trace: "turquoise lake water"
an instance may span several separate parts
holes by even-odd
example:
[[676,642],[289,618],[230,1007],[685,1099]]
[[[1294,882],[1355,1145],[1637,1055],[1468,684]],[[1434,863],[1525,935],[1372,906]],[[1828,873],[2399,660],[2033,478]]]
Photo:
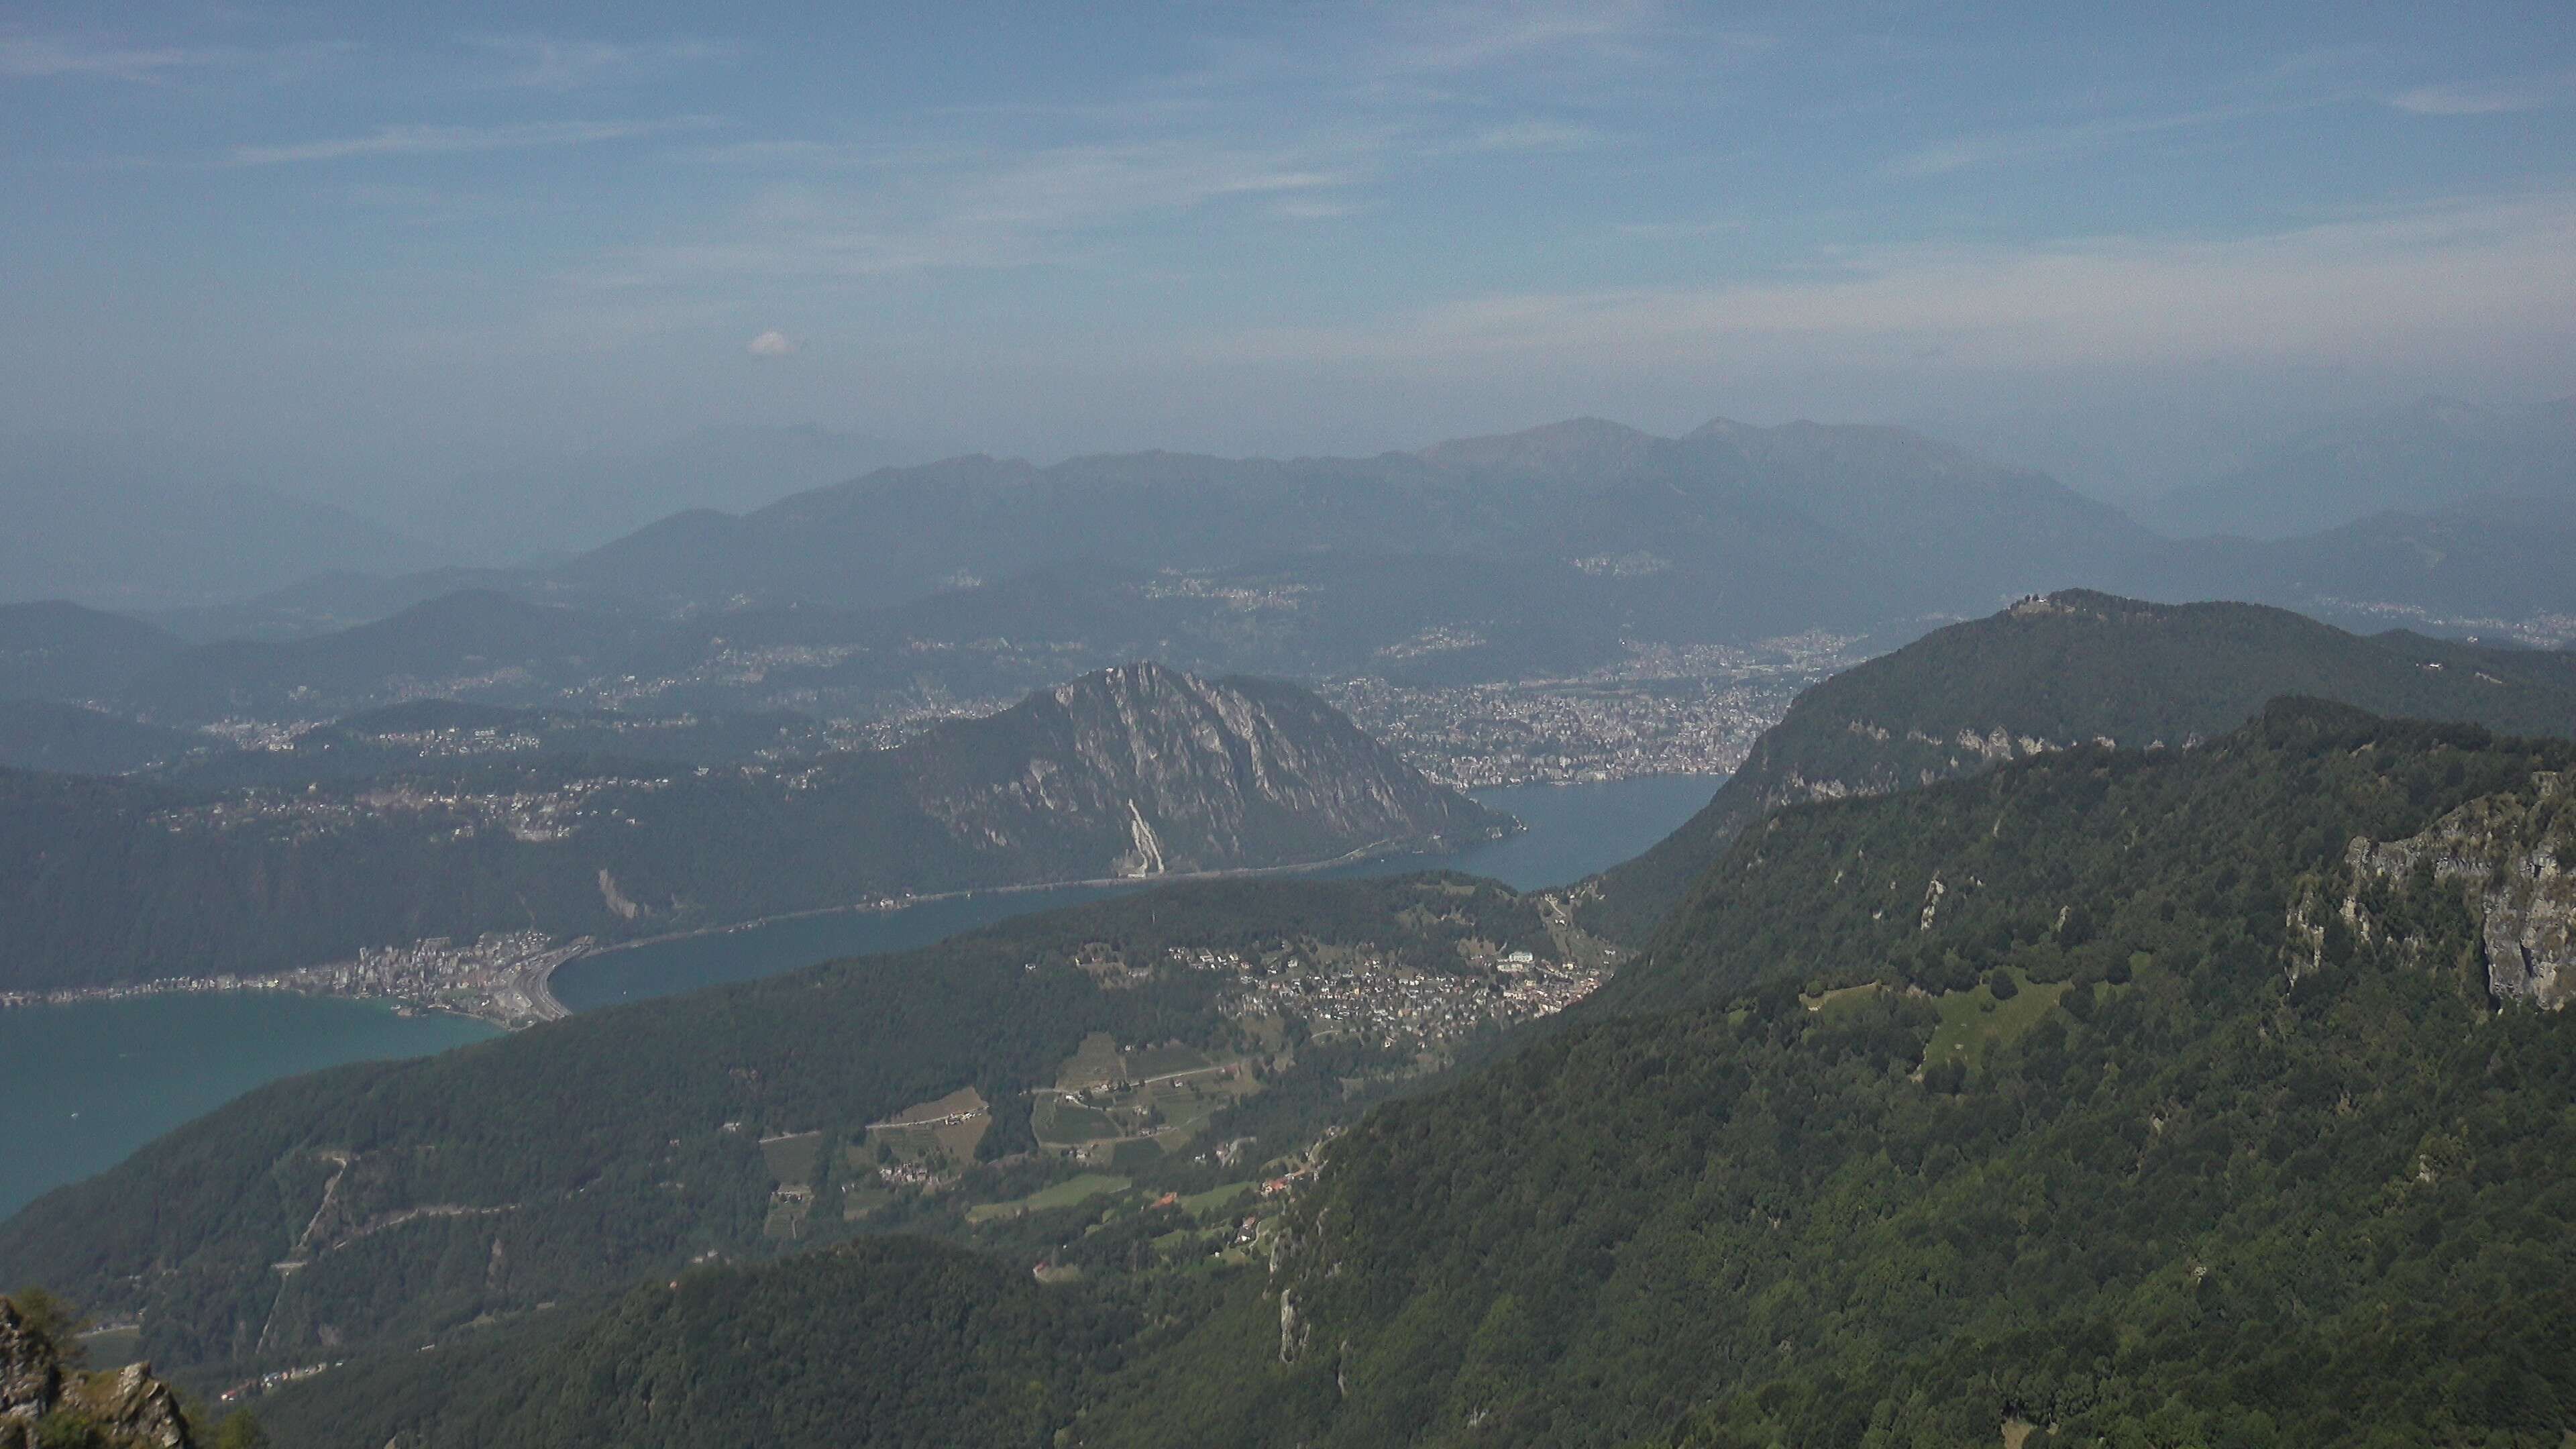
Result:
[[383,1004],[309,998],[286,993],[246,992],[160,996],[0,1012],[0,1217],[50,1188],[108,1168],[147,1141],[270,1080],[356,1061],[422,1055],[497,1035],[496,1027],[446,1016],[402,1018]]
[[[263,993],[170,996],[0,1012],[0,1218],[52,1187],[103,1170],[153,1138],[267,1081],[348,1062],[426,1054],[491,1036],[493,1028],[447,1017],[401,1018],[382,1005]],[[901,912],[812,917],[618,951],[570,964],[555,976],[556,994],[575,1011],[791,970],[837,957],[914,947],[1004,918],[1101,897],[1111,888],[1069,888],[926,903]],[[1478,800],[1523,819],[1529,831],[1447,856],[1390,858],[1336,870],[1336,876],[1391,874],[1436,867],[1488,875],[1520,889],[1567,883],[1640,853],[1704,805],[1720,781],[1704,777],[1653,777],[1605,784],[1519,787],[1475,792]]]

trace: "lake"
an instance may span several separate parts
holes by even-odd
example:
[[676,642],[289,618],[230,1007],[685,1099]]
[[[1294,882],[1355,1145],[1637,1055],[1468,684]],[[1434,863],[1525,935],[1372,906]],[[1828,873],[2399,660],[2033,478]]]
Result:
[[[891,913],[848,912],[782,921],[610,951],[569,963],[553,975],[556,998],[575,1011],[765,976],[839,957],[909,949],[1011,917],[1094,900],[1134,887],[1083,886],[932,901]],[[1492,877],[1521,890],[1565,884],[1641,853],[1705,805],[1720,781],[1714,778],[1660,776],[1586,785],[1506,787],[1472,792],[1477,801],[1519,817],[1529,828],[1525,832],[1447,855],[1386,857],[1314,873],[1316,878],[1346,878],[1447,868]]]
[[[156,997],[0,1012],[0,1218],[56,1185],[105,1169],[153,1138],[269,1080],[349,1062],[433,1053],[495,1034],[482,1023],[439,1017],[402,1018],[378,1004],[248,992]],[[843,956],[911,948],[1009,917],[1103,897],[1120,887],[1081,887],[930,902],[900,912],[818,916],[629,948],[571,963],[554,977],[556,995],[575,1011],[768,975]],[[1603,784],[1515,787],[1474,792],[1478,800],[1523,819],[1529,831],[1443,857],[1393,857],[1335,869],[1330,876],[1383,875],[1438,867],[1487,875],[1521,889],[1567,883],[1644,851],[1706,803],[1720,781],[1706,777],[1651,777]]]
[[110,1167],[144,1143],[270,1080],[356,1061],[421,1055],[497,1035],[497,1027],[450,1017],[401,1017],[384,1004],[305,997],[279,991],[165,995],[0,1012],[0,1217],[48,1189]]

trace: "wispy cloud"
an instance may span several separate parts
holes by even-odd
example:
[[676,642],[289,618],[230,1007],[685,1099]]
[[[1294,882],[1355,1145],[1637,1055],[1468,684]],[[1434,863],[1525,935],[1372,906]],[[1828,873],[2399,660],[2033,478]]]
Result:
[[556,121],[477,126],[416,124],[383,126],[365,135],[281,144],[235,146],[223,156],[223,165],[259,166],[332,161],[368,157],[444,155],[572,146],[642,138],[706,129],[719,123],[712,117],[686,116],[656,119],[599,121]]
[[2576,313],[2576,192],[2464,201],[2225,241],[2104,238],[2022,247],[1924,247],[1835,254],[1833,275],[1792,282],[1488,296],[1422,310],[1366,327],[1252,331],[1214,345],[1229,358],[1501,368],[1527,358],[1634,365],[1690,365],[1722,357],[1747,366],[1903,365],[1934,354],[1946,365],[2015,367],[2252,357],[2328,359],[2375,355],[2491,357],[2519,346],[2559,347],[2559,318]]
[[1472,135],[1454,149],[1463,151],[1497,153],[1559,153],[1583,150],[1602,144],[1605,138],[1602,133],[1588,126],[1543,120],[1527,120],[1488,128]]
[[1313,219],[1344,213],[1340,192],[1361,178],[1364,141],[1265,148],[1192,138],[1061,147],[1016,154],[869,151],[872,170],[861,185],[837,180],[773,186],[721,236],[639,250],[596,279],[620,285],[683,285],[730,278],[807,281],[869,277],[914,271],[1017,267],[1063,260],[1081,250],[1098,234],[1138,220],[1232,202],[1263,203],[1276,216]]
[[2514,80],[2421,86],[2391,97],[2390,104],[2401,111],[2428,116],[2471,116],[2540,110],[2576,100],[2576,70],[2552,76]]
[[771,328],[756,335],[746,344],[746,350],[751,356],[767,358],[788,356],[798,351],[798,344],[783,332]]
[[1741,218],[1722,217],[1688,220],[1618,223],[1611,228],[1618,235],[1644,240],[1682,240],[1741,234],[1748,229],[1748,222]]
[[2121,143],[2153,136],[2215,128],[2248,119],[2299,109],[2316,102],[2292,102],[2255,105],[2225,105],[2165,114],[2096,119],[1948,139],[1903,154],[1885,164],[1882,174],[1911,178],[1932,177],[1974,168],[2013,163],[2045,162],[2094,153]]
[[466,44],[502,63],[494,83],[507,86],[560,91],[636,81],[677,66],[727,58],[740,53],[737,46],[693,38],[675,38],[636,42],[529,35],[479,35],[466,37]]
[[140,45],[92,36],[51,35],[15,31],[0,33],[0,76],[19,79],[82,77],[128,81],[156,81],[184,68],[230,63],[242,59],[242,51],[169,45]]
[[1381,54],[1396,69],[1449,74],[1542,56],[1588,53],[1634,58],[1644,52],[1646,38],[1666,20],[1666,7],[1655,0],[1516,0],[1500,4],[1452,4],[1425,7],[1405,13],[1408,20]]
[[41,31],[0,27],[0,79],[37,80],[56,79],[168,84],[192,72],[232,71],[273,80],[296,76],[347,57],[362,48],[350,41],[320,39],[265,46],[141,41],[125,35]]

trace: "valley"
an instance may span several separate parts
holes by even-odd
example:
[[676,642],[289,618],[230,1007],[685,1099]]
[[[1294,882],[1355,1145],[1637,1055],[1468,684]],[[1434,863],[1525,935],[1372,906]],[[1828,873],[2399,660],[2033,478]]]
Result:
[[2576,9],[2559,6],[1765,6],[1666,0],[1080,6],[18,4],[0,19],[0,236],[0,1449],[2576,1449]]

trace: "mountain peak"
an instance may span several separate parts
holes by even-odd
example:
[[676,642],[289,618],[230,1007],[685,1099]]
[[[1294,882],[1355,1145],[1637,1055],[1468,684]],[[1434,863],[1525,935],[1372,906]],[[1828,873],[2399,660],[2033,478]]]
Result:
[[1558,475],[1622,470],[1646,461],[1670,446],[1670,441],[1606,419],[1586,416],[1511,433],[1450,440],[1424,449],[1416,456],[1437,467],[1466,471]]

